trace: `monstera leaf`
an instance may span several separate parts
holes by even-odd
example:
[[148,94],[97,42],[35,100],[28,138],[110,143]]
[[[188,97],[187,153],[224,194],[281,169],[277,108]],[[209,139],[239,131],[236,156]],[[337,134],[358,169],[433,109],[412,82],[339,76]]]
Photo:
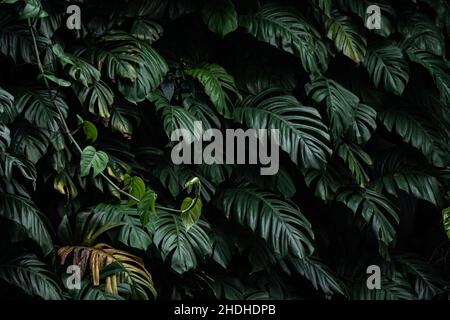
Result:
[[224,68],[216,64],[204,64],[192,69],[186,70],[187,74],[195,78],[204,86],[206,94],[208,95],[219,113],[228,119],[230,116],[230,109],[231,99],[228,92],[233,93],[239,97],[241,97],[236,87],[233,77],[227,73]]
[[380,113],[380,117],[384,126],[390,131],[399,135],[403,140],[419,150],[427,157],[431,163],[437,166],[442,166],[445,161],[440,145],[439,133],[437,132],[426,123],[425,119],[410,112],[408,112],[406,108],[398,108],[396,109],[391,109],[383,113]]
[[155,232],[153,241],[160,249],[164,259],[170,261],[171,268],[176,272],[181,274],[197,267],[198,261],[211,253],[211,244],[209,238],[205,232],[204,227],[197,224],[193,225],[188,231],[184,227],[180,217],[169,213],[159,213],[159,217],[155,224]]
[[0,278],[4,281],[20,288],[31,296],[37,296],[45,300],[62,300],[63,296],[61,288],[55,279],[56,277],[53,273],[49,271],[47,266],[34,255],[30,254],[15,259],[5,264],[0,264]]
[[37,90],[35,91],[27,91],[19,95],[16,102],[16,108],[21,111],[23,110],[25,118],[31,123],[35,125],[36,127],[50,130],[54,132],[59,131],[61,120],[57,107],[60,110],[64,117],[67,117],[68,110],[69,108],[63,96],[54,91]]
[[235,220],[241,224],[247,226],[267,241],[271,246],[275,252],[284,256],[290,254],[294,257],[303,258],[315,251],[312,242],[314,235],[309,222],[301,213],[299,209],[290,201],[280,199],[276,196],[268,192],[261,191],[249,186],[241,186],[237,188],[228,188],[222,191],[217,200],[218,207],[231,219]]
[[125,99],[135,104],[144,101],[149,94],[160,85],[164,77],[168,70],[167,64],[157,51],[152,48],[147,42],[138,40],[125,33],[117,32],[106,35],[103,39],[106,43],[105,50],[101,52],[97,58],[98,64],[105,67],[108,76],[112,79],[118,79],[118,90],[121,92]]
[[326,164],[327,158],[331,152],[329,145],[329,134],[327,128],[322,122],[320,115],[315,109],[303,106],[292,96],[271,96],[273,92],[266,91],[254,97],[250,97],[242,102],[241,107],[234,110],[233,116],[236,121],[243,122],[248,126],[255,129],[265,128],[279,130],[280,136],[280,145],[282,149],[288,153],[293,161],[307,168],[321,168]]
[[5,193],[0,195],[0,199],[2,204],[0,207],[0,216],[4,218],[12,221],[25,230],[28,237],[36,242],[41,247],[42,251],[45,255],[49,254],[54,249],[50,233],[48,229],[48,223],[44,215],[40,212],[38,210],[35,205],[31,200],[18,196]]
[[436,85],[439,91],[441,101],[445,104],[450,104],[450,62],[443,60],[429,52],[413,49],[407,50],[407,52],[410,59],[414,62],[419,64],[425,68],[433,78]]
[[377,47],[369,49],[368,54],[364,62],[364,64],[368,70],[374,83],[377,88],[383,87],[387,91],[397,95],[402,95],[402,94],[409,79],[409,66],[401,49],[393,44],[388,44],[386,45],[380,45]]
[[359,98],[351,92],[335,81],[322,76],[317,78],[313,79],[311,83],[306,86],[307,93],[318,103],[324,103],[327,109],[328,116],[330,120],[330,126],[334,136],[337,137],[345,132],[354,122],[356,115],[356,109],[358,108]]
[[311,281],[312,285],[317,289],[321,289],[325,294],[330,295],[337,293],[345,296],[346,295],[344,283],[333,273],[331,269],[322,262],[316,257],[308,257],[304,259],[291,259],[290,261],[297,272],[306,278]]
[[326,20],[326,27],[328,31],[327,36],[330,39],[334,41],[336,48],[349,58],[358,63],[362,62],[366,54],[367,46],[367,42],[365,38],[352,21],[349,16],[343,15],[336,11]]
[[336,200],[343,203],[356,214],[361,214],[366,223],[370,225],[377,239],[386,244],[388,244],[394,240],[396,232],[395,231],[395,226],[400,221],[395,208],[386,197],[374,191],[367,189],[357,189],[353,190],[346,190],[339,193]]
[[308,72],[315,73],[325,71],[328,66],[328,52],[325,46],[318,36],[314,27],[298,14],[291,9],[270,4],[262,7],[259,11],[252,15],[244,16],[240,17],[239,25],[246,29],[246,31],[254,36],[259,40],[267,43],[280,49],[290,53],[300,58],[304,68]]

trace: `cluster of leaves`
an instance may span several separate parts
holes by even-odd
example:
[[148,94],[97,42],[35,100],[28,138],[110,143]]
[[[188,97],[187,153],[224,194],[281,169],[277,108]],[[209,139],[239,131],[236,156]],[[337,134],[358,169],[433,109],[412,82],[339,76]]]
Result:
[[[361,1],[357,0],[263,1],[130,0],[112,1],[1,0],[0,7],[0,211],[1,227],[0,294],[32,295],[47,299],[150,299],[155,298],[280,299],[322,297],[338,299],[447,299],[448,294],[450,215],[448,190],[450,183],[450,65],[449,61],[450,5],[446,0]],[[183,128],[198,136],[194,121],[202,121],[204,128],[280,129],[281,165],[277,176],[260,176],[258,166],[219,164],[173,165],[170,156],[173,145],[169,138],[174,129]],[[367,290],[366,267],[374,263],[382,268],[382,290]],[[73,2],[82,8],[82,29],[68,30],[66,8]],[[373,3],[382,8],[381,30],[366,29],[367,7]],[[66,266],[79,265],[82,275],[81,290],[68,290]]]

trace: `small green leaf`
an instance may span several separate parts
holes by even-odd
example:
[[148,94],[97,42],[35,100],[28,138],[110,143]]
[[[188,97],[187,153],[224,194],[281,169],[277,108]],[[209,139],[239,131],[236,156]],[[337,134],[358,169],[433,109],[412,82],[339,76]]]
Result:
[[199,186],[201,183],[198,177],[195,177],[185,183],[184,188],[185,189],[190,188],[188,187],[195,186],[193,185]]
[[[139,177],[134,177],[126,176],[125,179],[125,185],[128,189],[130,194],[136,198],[140,200],[142,200],[146,194],[146,187],[144,181]],[[131,206],[137,203],[137,201],[131,198],[127,204]]]
[[97,151],[93,146],[88,146],[82,151],[80,164],[81,174],[81,178],[89,175],[91,168],[93,168],[93,175],[94,177],[101,173],[106,167],[108,163],[109,159],[108,155],[102,151]]
[[52,82],[56,83],[58,86],[65,87],[69,87],[72,85],[71,82],[59,78],[50,73],[46,72],[43,74],[39,75],[39,78],[45,78]]
[[445,230],[448,237],[450,240],[450,208],[447,208],[442,211],[443,217],[443,221]]
[[79,126],[83,126],[83,130],[86,136],[87,140],[88,141],[92,142],[92,143],[96,141],[98,136],[98,131],[94,123],[91,122],[83,119],[80,115],[76,115],[77,119],[77,122]]
[[97,139],[98,135],[98,131],[96,127],[92,122],[88,121],[84,121],[83,124],[83,130],[86,136],[88,141],[93,142],[95,142]]
[[189,208],[193,203],[195,200],[195,203],[193,207],[188,211],[181,214],[182,222],[185,227],[187,231],[194,225],[196,224],[200,217],[202,209],[202,202],[200,198],[193,199],[189,197],[188,197],[186,198],[185,198],[181,206],[181,210],[185,210]]
[[152,212],[156,217],[156,204],[157,194],[152,190],[147,190],[141,199],[141,200],[138,204],[138,212],[140,215],[140,219],[143,226],[144,226],[150,222],[150,212]]

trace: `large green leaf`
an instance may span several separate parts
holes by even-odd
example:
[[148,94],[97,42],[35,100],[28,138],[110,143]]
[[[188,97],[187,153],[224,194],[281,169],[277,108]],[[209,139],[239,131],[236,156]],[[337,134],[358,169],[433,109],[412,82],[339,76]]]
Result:
[[24,0],[25,4],[25,6],[22,11],[20,15],[21,19],[40,18],[46,17],[48,15],[46,11],[44,9],[42,5],[40,0]]
[[296,271],[309,280],[316,290],[321,289],[324,293],[328,295],[332,295],[336,293],[346,296],[346,291],[344,283],[332,272],[332,270],[316,257],[311,256],[304,259],[293,259],[290,261],[294,267]]
[[4,193],[0,195],[0,216],[14,222],[26,231],[27,236],[39,244],[42,250],[45,255],[49,254],[54,249],[52,241],[44,215],[40,212],[38,210],[35,205],[31,200],[11,194]]
[[82,104],[87,104],[89,112],[95,115],[97,115],[103,118],[110,118],[110,109],[114,101],[114,93],[108,85],[104,82],[100,80],[99,82],[96,82],[92,85],[88,87],[82,87],[78,93],[78,96]]
[[399,31],[404,35],[403,46],[407,48],[422,50],[440,56],[444,56],[445,52],[445,41],[443,35],[432,20],[424,14],[415,13],[410,16],[407,16],[399,25]]
[[422,152],[433,165],[442,166],[445,161],[443,152],[440,146],[440,141],[439,134],[425,122],[425,118],[414,114],[406,108],[397,108],[395,109],[390,109],[387,111],[379,114],[383,124],[390,132],[394,132],[402,137],[403,141],[410,144]]
[[12,148],[15,152],[19,154],[23,154],[26,158],[35,164],[45,155],[48,149],[49,144],[49,140],[47,136],[40,130],[30,126],[31,127],[26,127],[18,128],[14,133],[12,137]]
[[211,254],[211,242],[203,227],[198,224],[193,225],[188,231],[184,227],[180,217],[169,213],[158,213],[159,217],[155,224],[155,232],[153,240],[156,246],[160,249],[164,259],[170,261],[171,268],[176,272],[181,274],[197,267],[198,261],[207,255]]
[[14,169],[18,169],[23,177],[34,182],[37,178],[37,174],[36,169],[33,163],[29,160],[25,158],[21,155],[9,152],[2,152],[0,155],[0,176],[4,177],[6,181],[12,180],[14,173]]
[[367,171],[367,167],[372,165],[372,159],[362,148],[355,144],[342,143],[337,150],[337,154],[347,165],[354,178],[358,185],[362,187],[368,184],[370,180]]
[[193,69],[186,70],[186,74],[190,75],[199,81],[204,86],[206,94],[208,95],[219,113],[225,117],[230,119],[230,106],[233,102],[233,101],[228,92],[234,93],[237,97],[241,97],[235,85],[234,79],[224,68],[216,64],[203,64]]
[[195,126],[195,122],[199,120],[190,112],[183,107],[175,106],[170,105],[168,101],[161,91],[157,91],[149,95],[149,100],[155,105],[157,109],[160,113],[163,119],[164,129],[169,140],[175,130],[180,129],[186,130],[190,133],[190,137],[186,136],[182,137],[188,142],[192,142],[192,138],[193,139],[201,140],[202,135],[201,128]]
[[69,66],[68,69],[69,76],[78,81],[85,87],[88,87],[96,82],[100,80],[100,72],[96,68],[86,61],[81,58],[76,56],[69,53],[64,52],[60,45],[54,45],[52,48],[53,53],[55,54],[59,61],[63,66]]
[[153,231],[150,225],[143,227],[140,221],[139,215],[136,209],[123,204],[111,204],[101,203],[87,211],[83,211],[77,214],[76,232],[79,236],[83,244],[92,245],[103,233],[118,229],[117,240],[130,247],[146,251],[151,244]]
[[147,42],[138,40],[123,32],[118,32],[109,34],[103,38],[107,45],[102,53],[97,58],[99,65],[105,64],[108,76],[113,79],[118,79],[118,90],[121,92],[125,99],[135,104],[144,101],[151,92],[159,86],[168,70],[167,64],[157,51],[150,46]]
[[110,124],[113,130],[120,132],[123,136],[127,138],[131,138],[134,131],[134,124],[133,120],[136,120],[138,123],[140,119],[140,115],[138,111],[135,107],[126,106],[118,105],[114,105],[111,116],[111,120]]
[[326,106],[332,132],[335,139],[344,133],[354,122],[359,102],[359,98],[334,80],[322,76],[314,79],[305,88],[308,94],[318,103],[324,103]]
[[401,150],[384,156],[383,161],[378,164],[380,168],[379,172],[380,176],[374,183],[374,186],[379,190],[385,190],[389,193],[394,195],[399,196],[400,190],[415,196],[420,199],[426,200],[435,205],[438,206],[442,199],[440,188],[440,184],[437,178],[433,176],[423,164],[412,165],[408,160],[408,156],[412,158],[413,154],[408,154]]
[[397,95],[402,95],[403,92],[409,79],[409,66],[401,49],[393,44],[382,44],[375,47],[370,47],[366,58],[364,64],[368,70],[374,83],[377,88],[381,87],[390,92]]
[[345,190],[340,192],[337,197],[336,200],[345,204],[355,214],[361,214],[366,223],[370,225],[378,240],[379,240],[387,245],[395,239],[396,233],[395,227],[399,222],[399,218],[397,214],[396,209],[387,198],[380,194],[369,189],[355,189],[353,190]]
[[18,96],[16,103],[16,108],[24,112],[24,115],[27,120],[38,128],[50,130],[54,132],[59,131],[61,120],[57,107],[59,108],[64,117],[67,117],[69,107],[68,106],[66,101],[62,95],[54,91],[42,90],[36,90],[32,91],[25,91]]
[[[181,107],[175,106],[169,106],[164,108],[162,112],[164,127],[166,134],[170,138],[174,130],[181,129],[187,130],[191,133],[191,138],[201,139],[201,133],[200,128],[195,127],[195,122],[198,121],[194,116],[185,109]],[[185,139],[189,142],[193,142],[186,137]]]
[[330,39],[334,41],[336,48],[349,58],[358,63],[362,62],[366,54],[367,47],[367,42],[361,30],[358,29],[349,16],[344,15],[336,11],[334,11],[332,15],[326,19],[326,27],[328,31],[327,36]]
[[374,29],[370,31],[374,33],[382,36],[386,38],[390,36],[395,30],[395,26],[394,22],[397,17],[397,12],[389,2],[385,0],[379,0],[375,1],[371,0],[338,0],[339,5],[340,9],[348,13],[352,13],[360,17],[364,24],[368,23],[367,22],[368,16],[368,10],[369,6],[374,5],[378,6],[380,9],[380,19],[381,17],[380,29]]
[[441,100],[444,104],[449,105],[450,103],[450,64],[449,62],[438,57],[426,51],[422,51],[413,49],[409,49],[407,52],[409,57],[412,61],[417,63],[423,66],[429,73],[432,77],[439,91]]
[[5,281],[24,290],[26,293],[32,296],[37,296],[45,300],[62,300],[63,298],[62,291],[58,283],[54,280],[55,276],[50,272],[45,264],[39,260],[36,256],[29,254],[30,255],[25,255],[11,261],[6,264],[0,264],[0,278]]
[[148,20],[144,18],[137,18],[133,23],[130,33],[132,35],[140,40],[145,41],[152,43],[158,40],[162,35],[164,30],[161,25],[154,21]]
[[282,149],[288,153],[293,161],[307,168],[313,168],[320,169],[326,164],[327,158],[331,152],[329,145],[329,134],[327,128],[322,122],[320,115],[315,109],[301,105],[295,97],[291,96],[270,96],[274,92],[269,91],[265,91],[255,97],[250,97],[242,102],[241,107],[234,109],[233,118],[237,121],[244,123],[249,127],[256,129],[272,129],[279,130],[280,134],[280,145]]
[[[12,58],[14,62],[20,61],[20,59],[28,63],[32,63],[35,59],[33,39],[30,34],[28,27],[23,24],[9,24],[0,26],[0,52]],[[44,49],[46,54],[43,58],[43,63],[49,63],[49,58],[47,55],[50,50],[50,40],[47,38],[40,35],[36,35],[36,43],[40,51]]]
[[304,68],[307,72],[314,73],[320,73],[327,69],[329,56],[328,51],[314,27],[298,14],[290,8],[281,7],[277,5],[270,4],[262,7],[259,11],[254,14],[240,17],[239,23],[246,31],[254,36],[259,40],[267,43],[280,49],[290,53],[300,58]]
[[429,300],[434,298],[437,294],[442,292],[442,288],[445,286],[445,282],[433,268],[432,266],[424,261],[413,255],[403,253],[403,254],[394,254],[394,260],[397,261],[404,266],[407,272],[415,276],[415,286],[414,288],[417,295],[420,300]]
[[226,189],[221,192],[216,201],[219,208],[225,213],[227,217],[249,227],[268,242],[276,253],[286,256],[290,254],[295,257],[302,258],[306,257],[314,251],[314,247],[312,243],[314,236],[310,223],[301,213],[297,206],[293,203],[287,200],[283,200],[271,193],[259,190],[253,187],[242,185],[243,186],[231,187]]
[[372,136],[377,128],[377,121],[376,123],[377,116],[377,112],[371,107],[367,105],[359,103],[356,109],[356,114],[355,121],[353,124],[352,129],[350,135],[355,142],[359,144],[364,144],[369,141]]

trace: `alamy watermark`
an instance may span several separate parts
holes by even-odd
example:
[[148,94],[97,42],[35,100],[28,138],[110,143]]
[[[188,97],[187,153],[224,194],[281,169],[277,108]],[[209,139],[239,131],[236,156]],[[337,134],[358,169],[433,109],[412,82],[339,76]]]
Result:
[[381,289],[381,270],[379,266],[377,265],[370,265],[369,267],[368,265],[366,272],[368,276],[367,278],[366,285],[369,290],[374,290],[374,289],[378,290]]
[[66,23],[66,25],[69,30],[75,30],[73,29],[80,30],[81,28],[81,10],[79,6],[77,5],[71,5],[67,7],[66,13],[71,15],[67,18]]
[[[380,30],[381,28],[382,16],[380,7],[377,5],[368,5],[366,12],[366,21],[365,26],[370,30]],[[77,5],[69,5],[67,8],[66,13],[71,15],[66,19],[66,25],[69,30],[75,30],[73,29],[80,30],[81,28],[81,8]]]
[[[201,121],[195,121],[192,130],[181,128],[174,130],[171,135],[171,142],[178,142],[173,148],[171,154],[172,161],[175,165],[186,164],[242,164],[261,165],[260,171],[261,175],[275,175],[279,169],[279,154],[280,134],[278,129],[249,129],[245,131],[242,129],[226,129],[224,133],[217,129],[211,129],[203,130],[203,126]],[[209,144],[204,146],[205,141]]]
[[381,10],[379,6],[377,5],[371,5],[367,7],[366,14],[367,15],[366,26],[369,30],[380,30],[381,28]]
[[66,287],[70,290],[79,290],[81,287],[81,270],[79,266],[77,265],[69,265],[67,268],[66,272],[68,276],[66,280]]

